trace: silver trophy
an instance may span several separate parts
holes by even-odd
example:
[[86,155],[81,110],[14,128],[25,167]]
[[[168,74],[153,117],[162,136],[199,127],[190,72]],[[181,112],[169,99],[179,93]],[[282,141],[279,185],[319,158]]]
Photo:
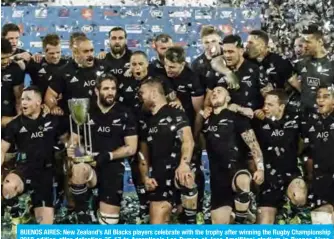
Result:
[[[92,143],[91,130],[89,110],[90,100],[87,98],[77,98],[68,100],[68,104],[70,112],[69,118],[70,122],[71,144],[73,146],[73,124],[72,119],[76,123],[77,131],[79,138],[79,150],[83,151],[80,156],[76,157],[73,159],[75,163],[81,163],[79,162],[89,163],[93,161],[92,148]],[[83,140],[84,144],[82,148],[81,139],[80,131],[83,127]]]

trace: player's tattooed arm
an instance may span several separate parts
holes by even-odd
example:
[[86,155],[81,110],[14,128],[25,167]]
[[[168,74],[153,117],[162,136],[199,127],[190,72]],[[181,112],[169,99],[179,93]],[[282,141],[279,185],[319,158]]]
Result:
[[225,75],[225,79],[229,89],[231,89],[238,90],[240,87],[238,78],[233,71],[232,71],[227,67],[224,59],[223,56],[217,56],[211,60],[211,65],[213,69],[217,72]]
[[263,155],[260,147],[255,134],[253,130],[251,129],[242,133],[241,135],[244,141],[248,146],[250,149],[254,160],[257,167],[257,170],[264,170],[263,157]]
[[21,98],[24,86],[23,84],[19,84],[21,85],[14,86],[13,91],[15,98],[15,103],[16,113],[19,114],[21,113]]
[[189,166],[193,153],[194,145],[194,141],[191,128],[188,126],[181,128],[178,132],[178,134],[182,143],[181,150],[181,160],[180,164],[188,164]]
[[198,142],[199,136],[202,128],[203,122],[203,118],[201,114],[204,104],[204,95],[202,96],[192,97],[192,104],[195,111],[195,117],[194,134],[193,136],[196,142]]
[[194,141],[191,128],[188,126],[181,128],[178,132],[180,139],[182,143],[181,150],[181,158],[180,163],[179,165],[175,171],[175,177],[179,182],[182,185],[186,186],[189,179],[194,177],[193,176],[192,171],[191,172],[190,164],[193,153],[194,145]]
[[252,109],[253,108],[243,107],[241,106],[233,103],[231,104],[229,104],[228,107],[229,110],[240,114],[244,116],[252,119],[254,115],[254,113]]

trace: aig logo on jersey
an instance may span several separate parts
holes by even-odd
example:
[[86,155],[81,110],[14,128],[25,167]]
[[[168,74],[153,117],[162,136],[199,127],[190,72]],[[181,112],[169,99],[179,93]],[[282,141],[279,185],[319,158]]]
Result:
[[318,78],[311,77],[307,77],[307,82],[308,86],[313,87],[319,87],[320,83],[320,79]]
[[95,86],[96,82],[95,80],[87,80],[89,81],[85,81],[84,86],[84,87],[88,87]]
[[33,132],[31,135],[31,139],[38,138],[42,138],[44,136],[42,131],[37,131],[39,132]]
[[210,126],[206,129],[211,132],[216,132],[218,128],[216,127],[218,126]]
[[323,141],[327,141],[329,136],[329,132],[327,131],[323,132],[319,132],[317,135],[317,139],[323,139]]
[[272,132],[271,136],[274,137],[272,136],[276,137],[280,137],[284,135],[284,131],[282,130],[280,130],[276,129],[276,130]]
[[156,133],[158,132],[158,128],[157,127],[153,127],[149,129],[149,133],[151,134]]
[[113,69],[110,71],[114,74],[119,74],[117,75],[123,74],[123,69],[121,68],[117,69]]
[[100,126],[97,131],[98,132],[106,133],[110,133],[110,131],[111,131],[109,126]]

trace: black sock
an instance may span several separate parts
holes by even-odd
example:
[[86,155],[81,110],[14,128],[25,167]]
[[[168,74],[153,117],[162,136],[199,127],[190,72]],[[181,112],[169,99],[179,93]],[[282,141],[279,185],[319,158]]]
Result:
[[188,209],[184,208],[184,212],[183,214],[185,223],[188,224],[196,224],[196,221],[197,209]]
[[86,187],[88,186],[84,184],[85,185],[71,185],[70,188],[73,198],[75,205],[74,210],[77,216],[79,225],[80,224],[86,224],[90,223],[91,219],[91,215],[89,213],[90,190]]

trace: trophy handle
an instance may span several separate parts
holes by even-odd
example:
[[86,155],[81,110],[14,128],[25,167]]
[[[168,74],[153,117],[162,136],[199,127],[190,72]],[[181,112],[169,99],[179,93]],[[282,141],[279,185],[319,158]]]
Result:
[[90,118],[90,114],[87,115],[88,119],[88,125],[87,123],[88,127],[88,134],[89,146],[89,150],[91,156],[93,152],[92,143],[91,129]]

